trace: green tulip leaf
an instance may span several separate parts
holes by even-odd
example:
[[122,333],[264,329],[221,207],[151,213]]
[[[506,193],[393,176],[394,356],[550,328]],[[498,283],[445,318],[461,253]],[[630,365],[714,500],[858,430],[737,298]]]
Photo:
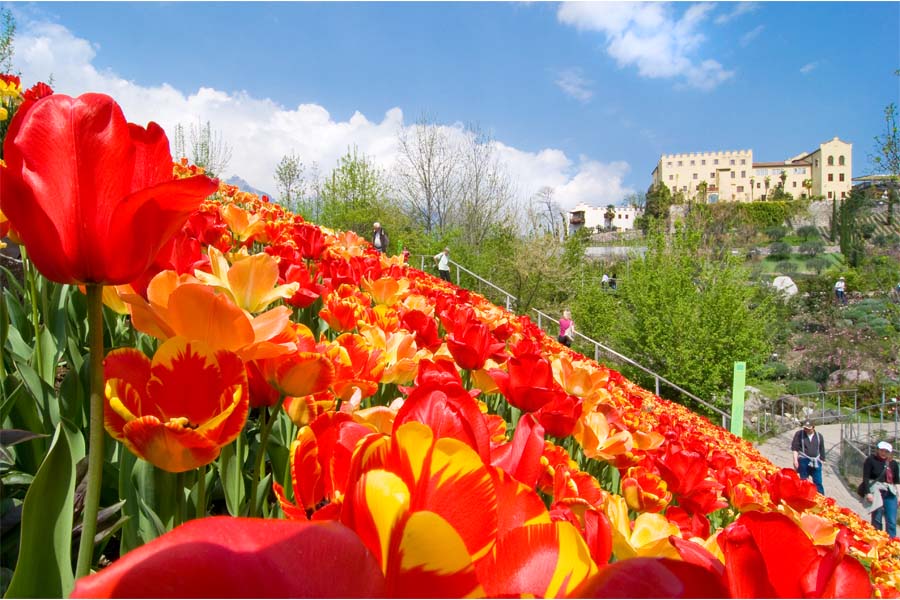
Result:
[[243,443],[243,432],[236,442],[223,447],[217,462],[219,474],[222,485],[229,514],[233,516],[240,516],[246,500],[246,492],[242,469],[246,456],[246,447]]
[[25,497],[22,514],[20,549],[16,568],[5,598],[39,597],[46,598],[68,597],[75,585],[72,564],[72,534],[75,479],[75,467],[66,431],[61,424],[56,429],[50,449],[39,469]]

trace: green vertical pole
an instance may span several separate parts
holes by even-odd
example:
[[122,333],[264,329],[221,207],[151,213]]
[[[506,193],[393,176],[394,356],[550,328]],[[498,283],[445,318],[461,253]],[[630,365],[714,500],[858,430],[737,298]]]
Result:
[[743,432],[743,420],[745,396],[745,389],[746,367],[745,362],[735,362],[734,366],[732,404],[731,433],[738,436],[742,436]]

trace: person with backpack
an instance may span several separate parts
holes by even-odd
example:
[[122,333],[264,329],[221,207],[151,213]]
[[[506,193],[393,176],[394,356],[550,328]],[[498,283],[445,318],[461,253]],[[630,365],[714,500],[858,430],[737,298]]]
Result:
[[898,502],[898,483],[900,483],[900,468],[897,461],[892,460],[892,445],[884,440],[877,444],[875,452],[866,458],[863,467],[863,480],[858,491],[866,491],[864,499],[870,504],[878,505],[878,500],[875,495],[880,495],[881,506],[872,510],[871,523],[877,529],[884,529],[890,537],[895,538],[896,534]]
[[815,431],[815,426],[811,420],[805,420],[802,429],[797,431],[792,441],[791,448],[793,455],[794,466],[801,480],[806,480],[811,476],[819,493],[824,495],[822,472],[825,456],[824,438],[821,433]]

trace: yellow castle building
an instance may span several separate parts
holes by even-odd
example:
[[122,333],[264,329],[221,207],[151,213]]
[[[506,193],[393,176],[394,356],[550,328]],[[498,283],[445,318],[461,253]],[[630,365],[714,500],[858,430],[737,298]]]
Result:
[[835,137],[810,152],[801,154],[780,162],[754,162],[752,150],[701,152],[662,155],[652,173],[654,186],[665,184],[673,194],[680,192],[687,198],[696,201],[706,197],[706,202],[744,202],[766,200],[780,185],[795,198],[807,196],[844,199],[849,195],[852,185],[852,144]]

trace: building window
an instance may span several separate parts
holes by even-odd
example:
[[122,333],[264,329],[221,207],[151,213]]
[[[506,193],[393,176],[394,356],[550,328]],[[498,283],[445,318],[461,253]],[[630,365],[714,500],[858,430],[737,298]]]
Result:
[[685,192],[687,191],[687,186],[685,185],[682,186],[682,191]]
[[757,183],[756,185],[757,189],[760,189],[761,187],[761,183]]
[[668,178],[671,182],[674,178],[674,175],[670,174],[668,177]]
[[741,173],[741,177],[744,178],[746,177],[746,171],[742,170]]
[[740,192],[744,192],[744,186],[737,186],[737,192],[742,193]]
[[672,162],[667,162],[666,165],[667,167],[671,167],[672,166]]
[[841,199],[844,199],[846,196],[846,192],[841,192]]
[[817,167],[819,166],[819,161],[820,160],[816,159],[814,161],[814,166]]
[[735,171],[731,171],[730,174],[732,179],[735,179],[736,177],[736,173]]
[[795,188],[797,187],[797,182],[795,181],[792,182],[792,187]]
[[829,173],[827,177],[827,181],[832,182],[833,180],[833,174]]
[[830,166],[834,166],[834,157],[830,155],[829,155],[827,159],[827,165]]
[[746,159],[741,159],[740,163],[741,165],[745,165],[746,163]]
[[710,178],[713,179],[715,178],[715,174],[714,172],[710,172]]
[[735,160],[733,159],[730,160],[730,165],[735,165]]
[[830,200],[833,196],[833,192],[829,191],[827,196]]
[[698,179],[698,175],[697,173],[693,173],[693,179]]
[[719,164],[719,160],[718,159],[714,159],[713,163],[714,165],[718,165]]
[[845,175],[844,173],[840,173],[839,176],[839,181],[843,182],[844,180],[845,182]]
[[683,161],[678,161],[677,165],[680,167],[683,166]]
[[695,165],[695,161],[693,160],[690,161],[690,166],[694,166]]
[[701,160],[701,166],[705,166],[706,165],[706,161],[705,160]]
[[845,158],[842,154],[841,156],[839,156],[838,162],[839,166],[844,166],[845,164]]

